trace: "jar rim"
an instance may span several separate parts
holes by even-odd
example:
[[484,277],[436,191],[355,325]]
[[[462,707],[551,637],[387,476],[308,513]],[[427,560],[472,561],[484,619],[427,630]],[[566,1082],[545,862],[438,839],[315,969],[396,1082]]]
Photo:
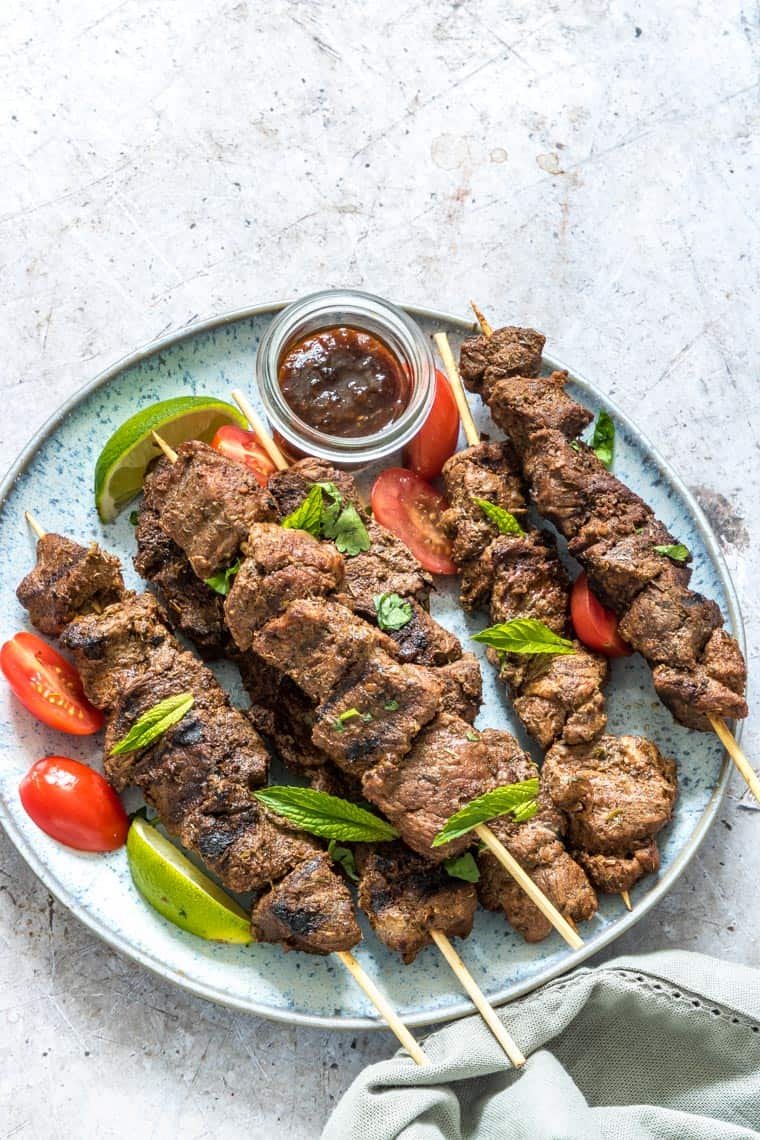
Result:
[[[356,465],[370,463],[386,457],[409,441],[422,427],[432,406],[435,388],[435,367],[429,342],[419,325],[401,308],[375,294],[353,289],[331,289],[309,294],[291,303],[275,317],[262,337],[256,359],[256,375],[260,396],[271,425],[294,447],[319,458]],[[344,437],[321,432],[298,417],[282,395],[278,374],[282,353],[295,337],[326,328],[347,325],[377,335],[409,370],[412,378],[410,397],[406,407],[398,417],[379,431],[364,436]]]

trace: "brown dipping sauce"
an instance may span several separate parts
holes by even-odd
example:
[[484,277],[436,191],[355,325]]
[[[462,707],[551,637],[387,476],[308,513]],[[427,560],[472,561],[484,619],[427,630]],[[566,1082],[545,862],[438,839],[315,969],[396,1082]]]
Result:
[[279,362],[278,379],[283,397],[297,417],[322,433],[345,438],[364,437],[380,431],[398,418],[408,405],[411,388],[410,379],[398,359],[385,343],[373,335],[352,327],[341,326],[323,329],[290,344]]

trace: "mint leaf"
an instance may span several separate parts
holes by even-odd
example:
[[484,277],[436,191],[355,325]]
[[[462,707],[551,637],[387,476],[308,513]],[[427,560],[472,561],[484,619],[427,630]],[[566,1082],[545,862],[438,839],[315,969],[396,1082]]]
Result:
[[609,469],[613,462],[615,438],[615,426],[613,421],[606,411],[600,409],[595,423],[591,446],[598,459]]
[[567,655],[575,653],[575,648],[570,640],[559,636],[552,631],[543,623],[535,619],[517,619],[492,626],[473,636],[473,640],[483,643],[501,652],[524,654],[542,654]]
[[524,535],[524,531],[513,515],[505,509],[487,500],[479,498],[474,498],[474,502],[481,508],[488,519],[498,527],[500,534],[509,535]]
[[241,562],[239,558],[237,561],[230,566],[205,580],[205,584],[221,596],[227,596],[230,592],[232,581],[239,571],[241,566]]
[[359,876],[356,865],[354,855],[350,848],[345,847],[338,844],[335,839],[331,839],[328,845],[328,853],[334,862],[340,865],[348,878],[355,882],[359,882]]
[[305,530],[314,537],[321,537],[321,524],[323,504],[322,495],[322,489],[317,485],[313,485],[301,505],[283,519],[281,524],[284,528]]
[[272,786],[253,793],[254,797],[271,811],[286,818],[311,834],[324,838],[352,842],[379,842],[398,838],[399,832],[382,818],[344,799],[313,789],[290,786]]
[[537,798],[540,783],[536,777],[528,780],[507,785],[490,791],[473,800],[450,817],[433,840],[432,847],[437,847],[465,835],[479,825],[497,817],[512,813],[520,822],[528,819],[538,811]]
[[164,699],[141,715],[128,732],[110,751],[110,756],[118,756],[144,748],[162,735],[171,727],[182,719],[194,704],[194,697],[192,693],[184,692]]
[[474,856],[471,852],[466,852],[460,855],[452,857],[444,862],[444,867],[448,875],[472,883],[477,883],[480,879],[480,872]]
[[128,516],[130,524],[135,527],[139,524],[140,514],[138,510],[132,510]]
[[377,615],[378,626],[384,631],[397,631],[407,625],[412,618],[412,607],[410,602],[404,600],[396,593],[389,592],[374,596],[373,600]]
[[669,545],[656,545],[653,549],[658,553],[667,557],[678,564],[683,564],[691,557],[690,552],[685,545],[680,543]]
[[343,507],[343,497],[333,482],[319,482],[312,485],[304,502],[282,521],[281,525],[287,528],[304,530],[317,538],[326,538],[334,541],[339,552],[350,557],[370,548],[369,536],[360,516],[353,503]]

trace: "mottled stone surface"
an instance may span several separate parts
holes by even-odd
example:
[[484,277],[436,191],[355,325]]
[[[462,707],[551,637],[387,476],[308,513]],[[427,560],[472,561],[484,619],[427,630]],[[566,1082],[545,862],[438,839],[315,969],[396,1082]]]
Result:
[[[753,662],[760,637],[758,526],[760,411],[757,370],[758,20],[753,4],[658,0],[639,8],[610,0],[455,3],[203,2],[7,0],[0,13],[2,183],[0,187],[3,449],[9,459],[68,393],[134,346],[202,316],[327,285],[352,284],[463,314],[472,295],[495,317],[539,325],[556,353],[602,385],[634,417],[695,490],[721,538],[742,602]],[[316,1136],[330,1107],[358,1070],[394,1047],[386,1034],[334,1034],[264,1023],[187,997],[113,954],[50,900],[4,837],[0,839],[0,1138],[144,1137]],[[685,879],[612,953],[680,946],[755,964],[760,962],[754,890],[760,869],[759,815],[741,805],[737,780],[719,821]],[[760,756],[760,734],[750,722],[744,739],[750,756]]]

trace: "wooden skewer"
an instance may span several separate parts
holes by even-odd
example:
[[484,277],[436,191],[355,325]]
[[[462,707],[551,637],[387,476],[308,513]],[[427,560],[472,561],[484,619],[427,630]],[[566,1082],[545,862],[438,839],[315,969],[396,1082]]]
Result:
[[619,893],[628,911],[632,911],[633,907],[629,892],[628,890],[624,890]]
[[709,715],[709,719],[714,731],[723,745],[737,769],[741,774],[755,798],[760,804],[760,779],[722,717]]
[[43,538],[47,533],[30,512],[26,511],[25,510],[24,515],[25,520],[30,528],[36,536],[39,539]]
[[288,468],[289,464],[272,437],[261,418],[255,410],[242,390],[236,389],[231,392],[232,396],[274,464],[277,470],[284,470]]
[[[477,445],[480,441],[480,435],[474,422],[470,408],[446,334],[441,332],[436,334],[434,339],[444,363],[452,390],[457,406],[467,442],[469,446]],[[452,378],[456,375],[456,381]]]
[[493,330],[485,316],[472,299],[470,303],[479,325],[482,333],[485,337],[490,338],[493,332]]
[[152,431],[151,434],[154,441],[167,458],[173,465],[178,460],[178,454],[156,431]]

